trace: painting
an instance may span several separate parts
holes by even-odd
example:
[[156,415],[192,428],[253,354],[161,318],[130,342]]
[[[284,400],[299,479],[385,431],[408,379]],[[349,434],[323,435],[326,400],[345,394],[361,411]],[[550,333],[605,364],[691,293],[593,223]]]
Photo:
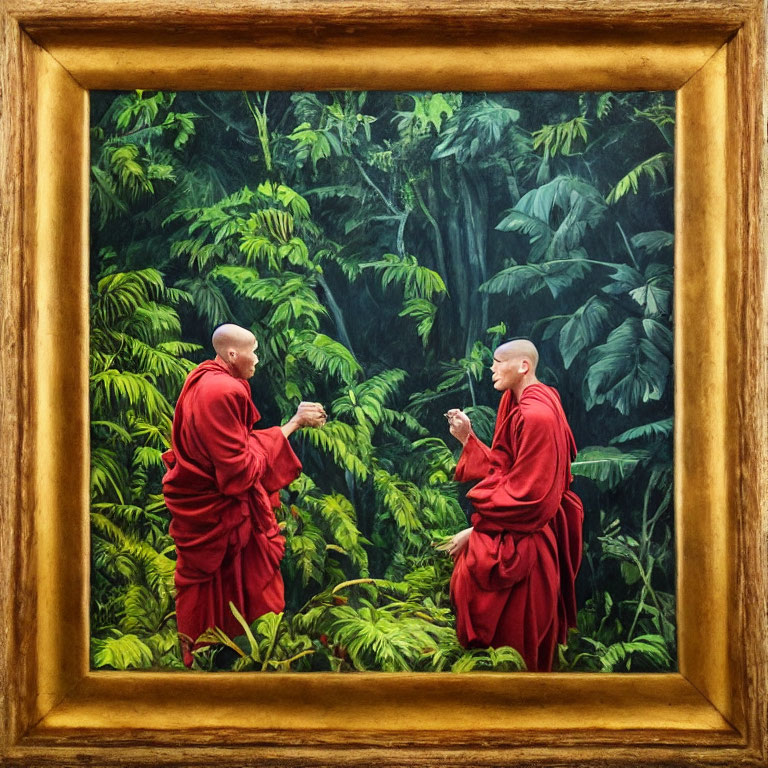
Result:
[[558,671],[667,671],[675,669],[672,360],[674,98],[672,93],[554,92],[141,92],[91,94],[91,308],[92,668],[181,668],[174,610],[174,541],[160,488],[174,405],[190,367],[215,354],[209,343],[213,329],[230,322],[251,329],[260,343],[252,393],[266,427],[287,422],[301,399],[325,402],[329,421],[292,439],[305,471],[284,492],[276,513],[285,538],[285,602],[248,622],[244,605],[223,606],[228,627],[199,625],[193,669],[453,671],[526,669],[518,648],[462,648],[457,639],[448,587],[453,563],[437,545],[468,525],[471,508],[453,479],[460,444],[448,434],[443,414],[449,408],[463,408],[480,440],[491,445],[498,398],[490,380],[494,349],[511,337],[529,337],[539,348],[538,379],[558,389],[580,448],[571,466],[585,510],[583,570],[577,584],[578,619],[554,661]]

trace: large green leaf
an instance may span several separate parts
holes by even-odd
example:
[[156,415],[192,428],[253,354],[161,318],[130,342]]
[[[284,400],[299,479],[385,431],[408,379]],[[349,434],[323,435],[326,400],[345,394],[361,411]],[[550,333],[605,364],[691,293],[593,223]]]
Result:
[[418,489],[414,484],[401,480],[398,476],[378,468],[374,473],[374,487],[381,504],[388,513],[406,535],[423,528],[417,512],[417,506],[419,499]]
[[559,340],[559,346],[566,370],[570,368],[571,364],[581,351],[593,344],[600,334],[608,318],[609,312],[608,306],[599,296],[592,296],[572,314],[560,331]]
[[[656,342],[671,342],[671,333],[655,321],[641,321],[636,318],[627,318],[619,327],[613,330],[604,344],[593,349],[588,358],[589,367],[585,376],[583,389],[587,410],[606,401],[625,416],[640,403],[661,399],[668,384],[671,362],[668,357],[668,348],[660,349]],[[645,331],[645,323],[653,323],[650,327],[660,338],[649,339]]]
[[292,342],[290,348],[291,353],[298,358],[307,360],[316,370],[338,378],[346,384],[350,384],[362,373],[362,369],[352,353],[342,344],[321,333],[315,333],[310,336],[305,334],[295,337]]
[[457,163],[462,164],[477,160],[493,151],[514,131],[515,125],[520,117],[520,112],[513,108],[504,106],[496,100],[486,97],[481,101],[449,119],[443,127],[441,139],[430,156],[433,161],[449,157],[455,157]]
[[651,264],[645,272],[645,283],[629,291],[629,295],[643,308],[646,317],[657,317],[665,315],[669,316],[673,285],[671,269],[667,265],[657,264]]
[[502,293],[523,298],[528,298],[547,288],[555,299],[576,281],[581,279],[589,272],[590,264],[582,259],[573,259],[568,261],[548,262],[537,264],[521,264],[503,269],[479,287],[479,291],[494,294]]
[[551,181],[527,192],[510,211],[505,212],[505,216],[496,228],[502,231],[519,231],[528,235],[531,246],[529,261],[552,260],[574,254],[575,250],[580,248],[587,228],[596,228],[603,219],[606,209],[606,203],[596,188],[581,178],[561,175]]
[[650,254],[654,254],[672,246],[674,243],[674,234],[664,231],[649,231],[636,234],[631,238],[631,242],[634,247],[645,249]]
[[615,487],[634,472],[638,465],[649,457],[649,453],[643,450],[625,451],[613,447],[590,446],[581,449],[571,465],[571,474],[592,479],[602,488],[610,489]]
[[645,439],[653,437],[668,437],[671,433],[673,426],[673,417],[660,420],[632,428],[611,439],[610,443],[621,443],[639,439]]
[[107,667],[122,670],[134,668],[145,668],[151,666],[153,658],[151,649],[135,634],[118,635],[101,639],[97,638],[92,639],[91,646],[94,666],[98,668]]

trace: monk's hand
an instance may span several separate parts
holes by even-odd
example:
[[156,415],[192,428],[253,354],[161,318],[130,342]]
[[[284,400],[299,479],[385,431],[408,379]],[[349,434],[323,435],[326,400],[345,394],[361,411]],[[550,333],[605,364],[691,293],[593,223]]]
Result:
[[450,434],[452,435],[464,445],[465,445],[472,431],[471,422],[468,416],[461,409],[451,409],[444,414],[448,421]]
[[315,402],[302,401],[299,405],[294,417],[299,427],[321,427],[327,422],[327,415],[322,404]]
[[298,429],[305,427],[321,427],[327,422],[327,415],[321,403],[302,401],[299,405],[295,414],[284,424],[280,428],[283,434],[287,438]]
[[447,541],[436,546],[436,549],[445,552],[455,559],[465,550],[468,545],[470,536],[474,528],[470,527],[457,533]]

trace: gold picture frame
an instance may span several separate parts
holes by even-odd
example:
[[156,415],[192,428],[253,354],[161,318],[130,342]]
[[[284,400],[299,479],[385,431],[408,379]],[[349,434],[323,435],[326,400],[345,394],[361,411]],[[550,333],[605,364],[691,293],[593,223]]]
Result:
[[[768,587],[768,472],[768,386],[766,289],[765,8],[764,0],[629,0],[549,0],[444,0],[420,9],[403,0],[381,0],[369,7],[354,0],[200,0],[47,0],[6,0],[2,6],[2,194],[0,310],[3,350],[0,360],[0,480],[0,593],[2,600],[0,751],[4,765],[312,765],[456,765],[489,766],[564,764],[639,765],[763,765],[768,757]],[[88,262],[89,90],[137,87],[189,89],[665,89],[677,90],[675,307],[675,489],[678,579],[679,673],[673,674],[236,674],[92,672],[88,662]]]

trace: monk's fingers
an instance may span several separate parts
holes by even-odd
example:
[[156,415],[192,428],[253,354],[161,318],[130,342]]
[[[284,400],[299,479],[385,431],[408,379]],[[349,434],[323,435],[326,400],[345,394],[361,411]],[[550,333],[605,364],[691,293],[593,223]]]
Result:
[[327,419],[327,414],[322,404],[314,402],[301,402],[296,412],[302,415],[311,418],[321,419],[319,418]]

